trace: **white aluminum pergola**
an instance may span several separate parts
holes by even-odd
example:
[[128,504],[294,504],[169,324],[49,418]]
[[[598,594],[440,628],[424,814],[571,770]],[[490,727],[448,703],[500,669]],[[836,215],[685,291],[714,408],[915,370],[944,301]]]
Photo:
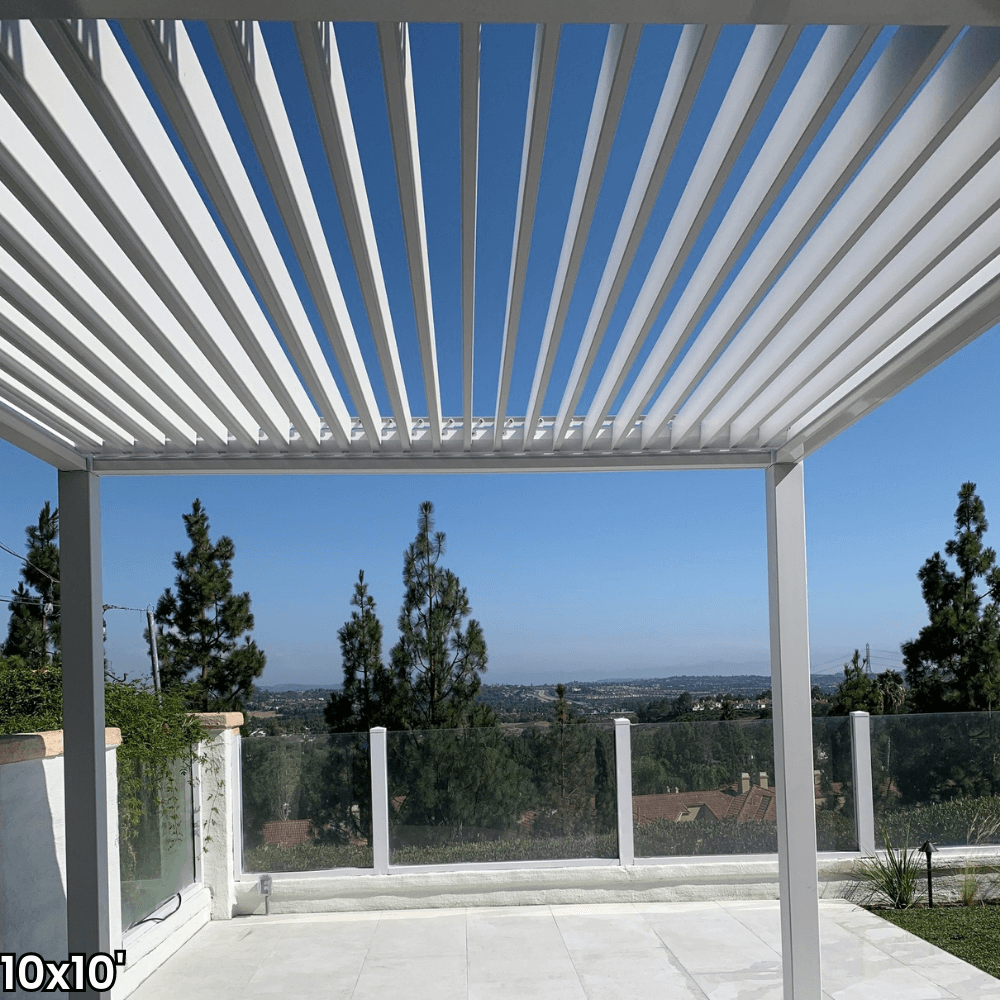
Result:
[[[820,1000],[802,468],[803,458],[1000,320],[1000,3],[634,0],[362,0],[172,0],[0,0],[0,16],[46,18],[0,22],[0,436],[60,470],[68,839],[69,951],[108,951],[98,477],[116,474],[555,471],[697,468],[765,468],[768,550],[785,995]],[[495,395],[473,400],[476,322],[481,23],[536,22]],[[434,166],[420,147],[409,22],[458,22],[461,240],[459,353],[437,339],[423,178]],[[544,321],[523,308],[563,22],[608,25],[592,103]],[[578,282],[645,23],[683,24],[597,285]],[[331,18],[376,22],[403,237],[401,247],[378,235],[337,42]],[[363,302],[366,329],[353,318],[322,222],[326,196],[303,158],[302,108],[291,108],[258,21],[293,19],[296,51]],[[754,25],[668,220],[655,230],[654,207],[690,119],[725,24]],[[773,120],[761,118],[808,25],[827,24]],[[403,255],[413,308],[405,323],[390,299],[384,265]],[[221,73],[245,126],[257,165],[251,172],[217,95]],[[206,18],[215,60],[208,67],[183,21],[162,16]],[[530,329],[531,385],[516,386],[514,359],[520,333]],[[442,408],[441,367],[460,371],[461,412]],[[401,350],[396,330],[413,323],[417,351]],[[767,133],[751,157],[744,152],[763,119]],[[584,299],[586,322],[570,323],[571,302]],[[512,387],[528,399],[524,412],[510,413]],[[573,359],[567,376],[555,361],[561,344]],[[425,412],[415,413],[407,393],[422,390]],[[657,244],[651,260],[639,252],[644,236]]]

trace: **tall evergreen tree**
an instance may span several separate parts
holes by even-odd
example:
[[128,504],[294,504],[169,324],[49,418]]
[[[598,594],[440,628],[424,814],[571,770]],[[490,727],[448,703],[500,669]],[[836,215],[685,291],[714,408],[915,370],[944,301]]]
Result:
[[468,723],[473,712],[487,662],[486,644],[479,621],[470,618],[471,608],[466,591],[455,574],[439,565],[446,545],[444,532],[434,532],[433,505],[428,501],[420,505],[417,536],[404,555],[404,598],[398,621],[400,639],[391,652],[392,669],[405,691],[410,726],[415,729],[458,728]]
[[156,609],[157,631],[156,639],[163,688],[184,687],[189,707],[202,711],[242,711],[254,680],[262,674],[266,660],[265,655],[245,633],[252,631],[254,624],[249,593],[234,594],[232,590],[232,563],[235,553],[234,542],[225,535],[214,545],[210,541],[208,515],[197,498],[190,514],[182,516],[192,549],[185,555],[178,551],[174,559],[176,595],[168,588],[159,599]]
[[887,670],[876,676],[871,675],[869,658],[862,660],[859,649],[855,649],[851,662],[844,666],[844,678],[838,686],[830,712],[834,716],[845,716],[854,711],[865,711],[872,715],[897,714],[903,706],[906,694],[902,676],[896,670]]
[[384,726],[389,729],[399,729],[402,724],[399,692],[393,676],[382,662],[382,645],[383,627],[377,616],[374,598],[369,593],[361,570],[350,603],[355,609],[350,618],[338,631],[342,657],[343,673],[343,689],[332,693],[325,710],[325,719],[332,732],[367,732],[372,726]]
[[550,722],[540,742],[540,762],[539,787],[542,792],[544,807],[535,819],[535,830],[549,835],[564,836],[588,832],[593,825],[595,800],[595,749],[593,745],[594,734],[574,713],[566,695],[565,685],[557,684]]
[[47,500],[41,509],[37,524],[26,526],[25,533],[27,541],[26,563],[22,564],[20,581],[12,593],[7,637],[2,649],[3,656],[18,656],[32,661],[44,658],[47,651],[58,651],[60,639],[59,605],[60,601],[58,532],[58,509],[53,510]]
[[[901,645],[914,711],[925,712],[991,709],[1000,699],[1000,573],[994,549],[983,546],[983,537],[988,528],[983,501],[976,495],[976,484],[968,481],[961,486],[955,517],[955,537],[945,544],[945,553],[956,561],[957,572],[950,569],[945,559],[936,551],[917,572],[930,620],[915,639]],[[980,592],[976,582],[983,581],[986,590]]]

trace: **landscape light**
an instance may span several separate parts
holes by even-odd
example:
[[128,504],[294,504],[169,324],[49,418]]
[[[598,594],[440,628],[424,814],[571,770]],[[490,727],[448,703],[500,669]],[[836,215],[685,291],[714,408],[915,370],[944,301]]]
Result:
[[936,852],[937,848],[927,839],[919,849],[926,854],[927,872],[928,896],[928,907],[933,908],[932,880],[932,873],[931,854]]

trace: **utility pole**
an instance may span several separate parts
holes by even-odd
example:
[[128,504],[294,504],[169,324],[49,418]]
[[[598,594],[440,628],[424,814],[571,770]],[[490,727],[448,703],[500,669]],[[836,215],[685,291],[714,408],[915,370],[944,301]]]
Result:
[[151,609],[147,608],[146,612],[148,624],[152,666],[152,670],[154,689],[158,695],[160,691],[160,684],[158,658],[158,654],[153,613]]
[[48,631],[48,617],[52,615],[54,610],[51,600],[51,585],[50,583],[45,599],[40,601],[42,613],[41,626],[43,653],[43,658],[45,662],[49,662]]

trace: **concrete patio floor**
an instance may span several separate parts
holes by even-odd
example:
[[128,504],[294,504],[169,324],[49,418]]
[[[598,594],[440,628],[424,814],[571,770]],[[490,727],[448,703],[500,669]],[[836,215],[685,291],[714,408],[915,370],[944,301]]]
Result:
[[[243,917],[207,925],[132,994],[133,1000],[246,1000],[269,997],[345,1000],[500,1000],[652,1000],[782,1000],[778,905],[775,901],[567,905],[388,911]],[[910,1000],[994,998],[1000,994],[999,981],[848,902],[833,900],[821,902],[825,998],[832,1000]]]

